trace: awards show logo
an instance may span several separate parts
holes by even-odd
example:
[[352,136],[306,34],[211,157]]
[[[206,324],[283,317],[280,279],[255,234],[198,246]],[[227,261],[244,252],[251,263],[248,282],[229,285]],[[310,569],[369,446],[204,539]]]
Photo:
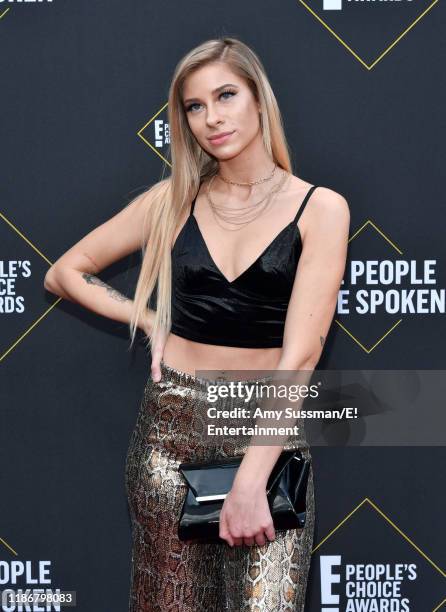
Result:
[[0,314],[23,313],[25,309],[25,297],[17,291],[17,281],[31,277],[31,262],[28,260],[0,260]]
[[[338,555],[321,555],[320,560],[321,590],[321,602],[324,607],[324,612],[341,612],[339,605],[342,597],[344,601],[342,608],[345,612],[391,610],[401,612],[410,612],[410,598],[403,595],[406,581],[417,581],[417,563],[346,563],[342,554]],[[333,588],[335,584],[339,586],[337,594]]]
[[62,298],[58,298],[48,307],[43,288],[43,280],[47,270],[52,263],[7,216],[0,212],[0,336],[1,340],[0,349],[0,363],[43,319]]
[[168,160],[169,155],[170,137],[170,132],[169,125],[167,121],[167,110],[168,103],[166,102],[146,123],[136,134],[143,140],[143,142],[147,145],[168,165],[171,165]]
[[67,607],[76,606],[76,591],[64,591],[53,585],[54,580],[51,574],[53,568],[51,560],[21,560],[17,558],[17,552],[4,540],[0,536],[0,551],[4,547],[16,557],[11,560],[0,559],[0,612],[15,612],[53,610],[59,612]]
[[336,320],[342,329],[362,348],[369,353],[400,325],[404,318],[410,316],[429,317],[443,315],[446,311],[446,291],[443,285],[444,271],[439,260],[434,258],[405,257],[402,250],[372,221],[368,220],[349,240],[352,244],[346,266],[346,273],[338,297],[337,314],[343,317],[342,321]]
[[313,555],[317,552],[314,566],[314,610],[325,612],[437,612],[446,602],[444,598],[444,571],[424,552],[369,498],[365,499],[339,523],[313,550]]

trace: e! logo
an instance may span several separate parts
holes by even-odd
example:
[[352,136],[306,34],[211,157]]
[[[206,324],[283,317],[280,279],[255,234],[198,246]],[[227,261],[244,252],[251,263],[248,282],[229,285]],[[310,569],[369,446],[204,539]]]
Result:
[[342,0],[323,0],[323,10],[342,10]]

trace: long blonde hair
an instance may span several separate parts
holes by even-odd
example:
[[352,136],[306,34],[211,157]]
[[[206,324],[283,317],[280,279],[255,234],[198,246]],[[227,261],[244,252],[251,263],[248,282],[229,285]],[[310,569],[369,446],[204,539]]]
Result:
[[289,150],[284,133],[282,118],[276,99],[260,59],[247,45],[235,38],[224,37],[206,41],[193,49],[180,60],[175,69],[169,91],[168,102],[168,120],[170,128],[170,138],[171,174],[154,185],[144,193],[145,218],[143,226],[144,243],[142,249],[142,263],[135,292],[130,325],[131,347],[134,341],[138,323],[142,320],[157,285],[156,310],[152,332],[149,336],[150,349],[159,331],[169,332],[171,325],[171,247],[176,228],[197,192],[201,181],[218,173],[218,161],[201,148],[190,130],[182,102],[182,92],[185,79],[196,70],[212,62],[223,62],[238,76],[245,79],[261,109],[260,123],[265,149],[277,165],[288,172],[292,172]]

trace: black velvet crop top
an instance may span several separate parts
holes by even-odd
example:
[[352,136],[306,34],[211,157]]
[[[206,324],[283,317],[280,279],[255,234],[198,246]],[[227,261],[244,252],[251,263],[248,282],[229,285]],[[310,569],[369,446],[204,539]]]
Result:
[[302,248],[301,238],[297,222],[316,186],[314,185],[308,191],[293,221],[283,228],[252,264],[233,281],[229,281],[217,267],[211,256],[193,213],[196,196],[193,200],[190,213],[178,236],[172,249],[172,333],[190,340],[208,344],[256,348],[281,347],[288,305]]

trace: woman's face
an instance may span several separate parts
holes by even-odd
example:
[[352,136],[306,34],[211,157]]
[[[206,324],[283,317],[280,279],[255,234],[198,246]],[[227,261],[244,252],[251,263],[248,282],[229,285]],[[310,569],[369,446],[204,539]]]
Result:
[[[256,138],[261,138],[259,114],[260,106],[253,95],[245,80],[238,76],[225,63],[213,63],[200,68],[186,78],[183,91],[183,104],[190,128],[201,147],[212,156],[220,160],[230,159],[240,153]],[[217,140],[211,137],[230,132],[229,136]]]

